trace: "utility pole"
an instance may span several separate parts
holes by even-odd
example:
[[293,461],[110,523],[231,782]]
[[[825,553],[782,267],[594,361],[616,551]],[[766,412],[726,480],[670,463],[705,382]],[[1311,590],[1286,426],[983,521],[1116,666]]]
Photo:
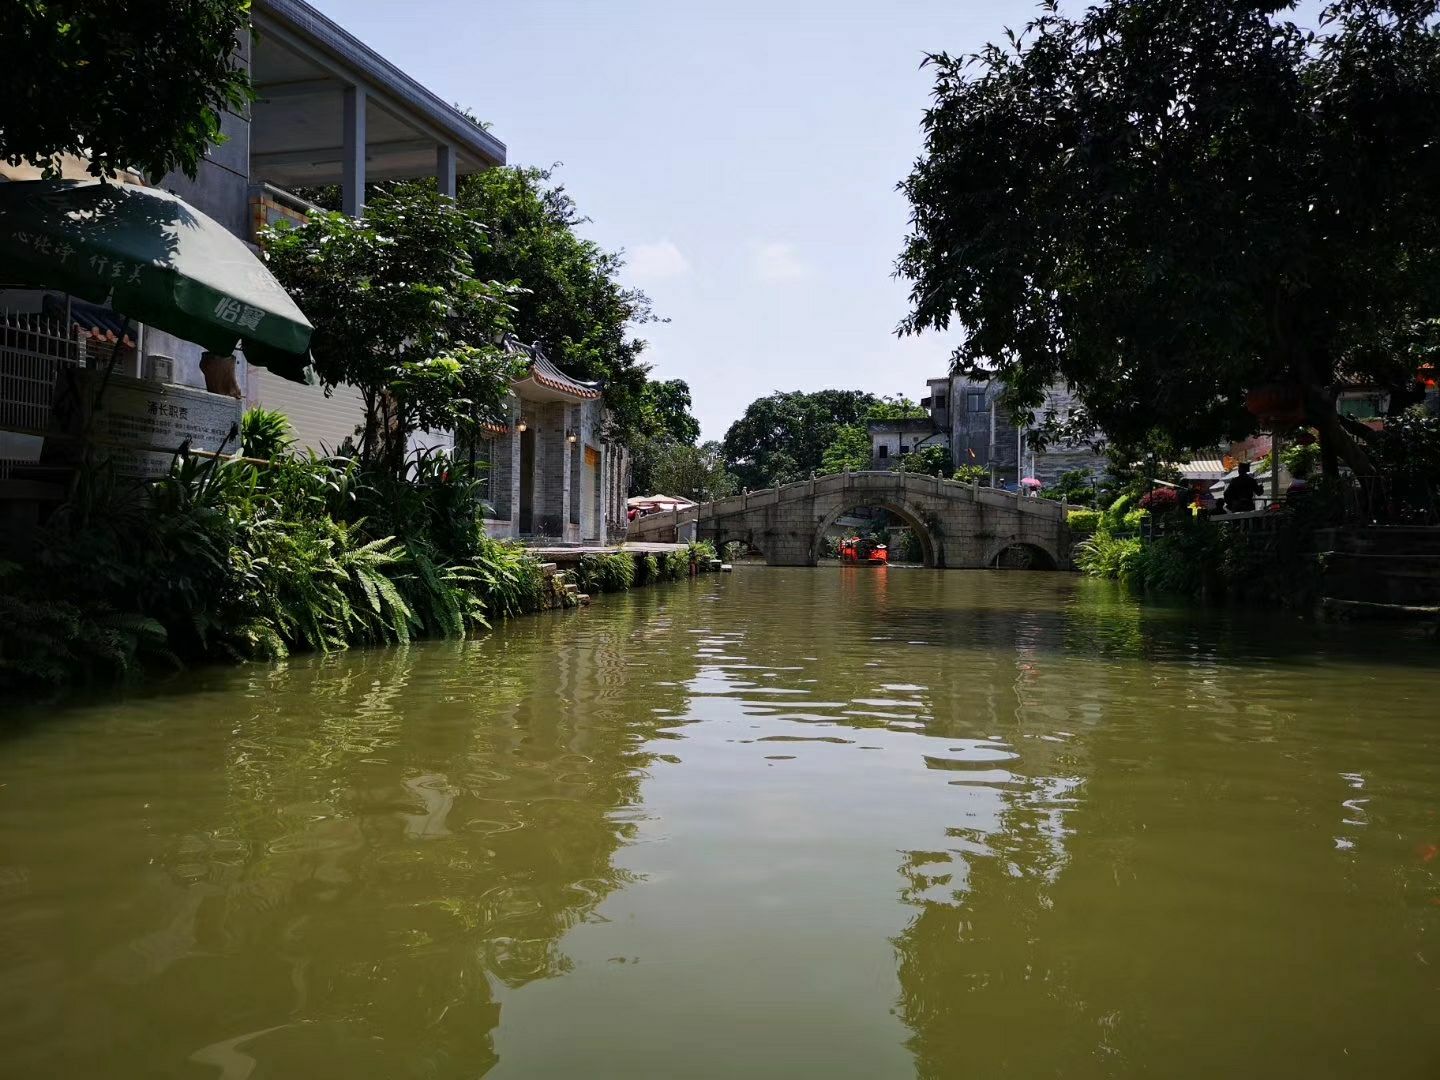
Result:
[[990,423],[989,442],[987,456],[987,463],[990,473],[990,486],[995,488],[997,480],[996,459],[997,448],[996,441],[996,402],[992,396],[990,403],[989,415]]

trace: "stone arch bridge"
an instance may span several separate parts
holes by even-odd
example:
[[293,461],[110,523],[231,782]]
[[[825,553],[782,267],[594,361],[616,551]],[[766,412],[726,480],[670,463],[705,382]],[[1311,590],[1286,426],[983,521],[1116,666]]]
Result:
[[1070,569],[1071,538],[1064,504],[914,473],[876,471],[841,473],[710,502],[685,510],[654,514],[630,523],[628,538],[634,541],[671,541],[696,537],[714,542],[720,550],[733,540],[761,553],[770,566],[816,566],[827,530],[844,514],[860,507],[881,507],[899,516],[918,536],[926,566],[941,568],[982,568],[1014,564],[1043,568]]

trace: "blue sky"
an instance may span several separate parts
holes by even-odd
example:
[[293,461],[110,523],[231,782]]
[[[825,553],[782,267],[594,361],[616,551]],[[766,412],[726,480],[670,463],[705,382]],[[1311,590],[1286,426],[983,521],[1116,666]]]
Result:
[[628,252],[627,281],[645,288],[670,323],[646,328],[655,377],[687,379],[706,438],[719,438],[752,398],[777,390],[850,388],[920,397],[927,377],[944,373],[950,346],[942,338],[897,339],[892,331],[905,310],[905,285],[890,275],[905,230],[906,204],[895,188],[919,150],[919,123],[931,82],[918,65],[926,51],[969,52],[1033,15],[1031,0],[817,0],[711,3],[618,0],[311,0],[323,11],[441,96],[474,109],[507,144],[512,164],[563,164],[558,174],[593,222],[587,230],[598,243]]

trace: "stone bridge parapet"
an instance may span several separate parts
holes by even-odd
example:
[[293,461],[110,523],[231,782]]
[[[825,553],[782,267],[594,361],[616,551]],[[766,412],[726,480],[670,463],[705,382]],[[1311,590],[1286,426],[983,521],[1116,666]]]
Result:
[[815,566],[827,531],[843,514],[860,507],[881,507],[899,516],[919,538],[926,565],[941,568],[983,568],[996,566],[1012,548],[1024,552],[1030,564],[1070,570],[1072,542],[1064,504],[914,473],[876,472],[840,473],[706,503],[687,510],[651,515],[631,523],[627,539],[653,541],[698,538],[712,541],[721,549],[733,540],[761,553],[771,566]]

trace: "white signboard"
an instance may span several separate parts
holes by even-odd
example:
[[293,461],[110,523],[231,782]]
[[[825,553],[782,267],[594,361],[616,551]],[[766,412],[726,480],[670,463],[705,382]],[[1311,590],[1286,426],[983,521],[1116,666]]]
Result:
[[[103,389],[87,436],[103,458],[111,460],[122,475],[151,476],[167,474],[174,454],[187,440],[192,449],[238,453],[238,427],[243,407],[237,399],[186,386],[158,383],[112,373]],[[73,418],[65,425],[72,436],[84,431],[82,418],[96,398],[102,382],[102,372],[92,370],[77,371],[72,385],[60,387],[57,411]]]

